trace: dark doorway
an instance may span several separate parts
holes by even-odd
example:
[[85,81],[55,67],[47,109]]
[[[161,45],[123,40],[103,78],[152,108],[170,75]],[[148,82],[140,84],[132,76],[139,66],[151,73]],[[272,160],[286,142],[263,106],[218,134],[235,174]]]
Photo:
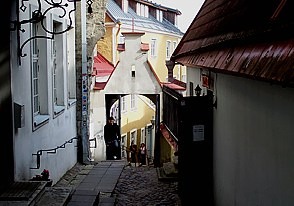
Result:
[[213,162],[212,137],[213,133],[212,128],[212,114],[213,110],[212,103],[212,96],[191,96],[189,97],[183,97],[180,104],[181,105],[180,114],[180,126],[179,131],[180,135],[178,147],[179,155],[179,187],[180,195],[184,205],[190,205],[193,201],[193,205],[213,206]]

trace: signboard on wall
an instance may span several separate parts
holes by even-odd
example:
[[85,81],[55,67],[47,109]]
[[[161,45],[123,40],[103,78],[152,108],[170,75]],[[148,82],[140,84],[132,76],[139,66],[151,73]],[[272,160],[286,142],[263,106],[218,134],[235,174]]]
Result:
[[204,125],[193,125],[193,141],[204,141]]

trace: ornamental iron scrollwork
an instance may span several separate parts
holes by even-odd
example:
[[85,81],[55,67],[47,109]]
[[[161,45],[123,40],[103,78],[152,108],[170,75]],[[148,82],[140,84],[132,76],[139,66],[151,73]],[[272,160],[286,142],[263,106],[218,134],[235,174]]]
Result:
[[[36,0],[38,4],[37,9],[32,12],[31,18],[27,19],[20,20],[19,13],[22,12],[26,12],[27,8],[24,2],[28,2],[31,0],[21,0],[21,4],[17,13],[17,19],[11,22],[13,27],[12,26],[11,31],[17,31],[18,55],[19,57],[23,57],[27,56],[22,51],[25,45],[32,40],[41,38],[46,39],[54,39],[54,35],[62,34],[68,31],[72,28],[73,23],[72,14],[76,9],[76,3],[82,0]],[[44,20],[48,12],[49,12],[55,9],[61,10],[61,14],[57,16],[62,19],[63,18],[68,17],[69,23],[67,27],[64,30],[54,31],[49,30],[44,23],[43,19]],[[20,41],[20,32],[25,32],[25,28],[24,30],[21,26],[29,23],[32,24],[40,23],[41,27],[47,33],[52,35],[50,36],[41,36],[39,35],[30,37],[21,44]],[[91,4],[94,3],[90,0],[87,1],[88,7],[88,13],[92,13],[92,9]],[[70,5],[66,2],[73,3],[73,8],[68,11],[67,8]],[[42,2],[47,4],[48,8],[42,8]]]

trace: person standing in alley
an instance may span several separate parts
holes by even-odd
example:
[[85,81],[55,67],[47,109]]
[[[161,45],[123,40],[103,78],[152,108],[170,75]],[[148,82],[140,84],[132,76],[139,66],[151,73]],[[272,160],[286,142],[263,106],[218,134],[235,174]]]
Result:
[[136,166],[137,160],[137,156],[136,158],[137,152],[137,146],[134,142],[134,140],[132,140],[130,147],[130,158],[129,165],[131,165],[131,163],[135,163],[135,167]]
[[141,143],[139,150],[138,156],[139,154],[139,159],[140,163],[139,166],[146,165],[146,162],[147,152],[145,143]]
[[120,130],[119,126],[115,123],[114,124],[114,119],[113,117],[109,117],[105,126],[104,127],[104,138],[106,146],[106,159],[108,160],[112,160],[116,159],[120,157],[119,152],[120,154],[120,138],[121,140]]

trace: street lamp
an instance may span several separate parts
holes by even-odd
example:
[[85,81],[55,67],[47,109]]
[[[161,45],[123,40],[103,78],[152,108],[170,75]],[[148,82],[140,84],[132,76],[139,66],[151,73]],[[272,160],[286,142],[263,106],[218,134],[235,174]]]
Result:
[[155,124],[155,119],[153,115],[152,118],[150,121],[152,125],[152,129],[153,129]]
[[200,96],[202,90],[199,85],[199,83],[194,90],[195,90],[195,92],[196,96]]

